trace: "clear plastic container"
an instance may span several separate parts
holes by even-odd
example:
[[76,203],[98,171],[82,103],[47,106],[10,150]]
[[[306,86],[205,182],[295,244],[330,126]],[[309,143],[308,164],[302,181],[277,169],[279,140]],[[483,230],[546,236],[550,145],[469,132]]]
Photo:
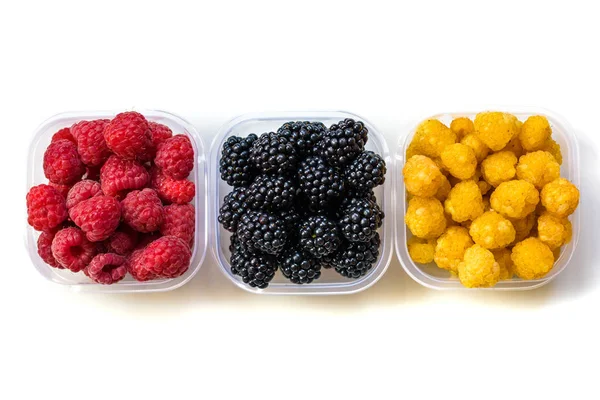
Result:
[[[355,293],[366,289],[374,284],[383,275],[391,260],[392,248],[393,212],[391,204],[391,176],[393,172],[392,160],[385,140],[372,124],[357,115],[341,111],[321,112],[312,112],[287,112],[247,114],[236,118],[222,126],[217,137],[213,141],[211,148],[211,158],[209,167],[210,185],[217,192],[209,197],[210,205],[211,230],[215,233],[211,237],[213,250],[223,273],[234,283],[241,288],[250,292],[264,294],[330,295]],[[290,121],[319,121],[328,126],[346,118],[350,118],[363,121],[369,131],[369,139],[366,148],[380,154],[386,161],[388,170],[386,183],[378,187],[375,191],[379,203],[386,216],[380,230],[381,242],[379,259],[366,276],[356,280],[344,278],[331,269],[323,269],[321,277],[316,281],[307,285],[297,285],[289,282],[279,271],[266,289],[252,288],[243,283],[239,277],[232,274],[230,269],[229,232],[222,228],[218,221],[218,211],[223,202],[223,197],[231,191],[231,187],[221,180],[218,168],[221,148],[225,140],[231,136],[246,136],[251,133],[259,134],[266,132],[275,131],[284,123]]]
[[[187,283],[198,271],[205,257],[207,244],[207,227],[206,210],[207,206],[206,183],[205,149],[202,140],[192,125],[178,116],[167,112],[154,110],[136,110],[143,114],[148,120],[164,124],[171,128],[174,134],[185,134],[190,137],[196,156],[196,162],[189,179],[195,181],[196,193],[193,203],[196,209],[195,236],[190,267],[187,272],[178,278],[138,282],[129,275],[120,282],[110,285],[103,285],[93,282],[82,273],[74,273],[67,270],[56,269],[44,263],[37,253],[37,240],[39,233],[26,223],[26,246],[32,262],[41,275],[53,282],[68,286],[74,290],[113,293],[144,292],[153,292],[173,290]],[[119,111],[93,111],[91,112],[71,112],[58,114],[50,118],[40,125],[35,132],[29,147],[27,179],[27,192],[32,186],[48,182],[43,171],[42,161],[44,153],[51,140],[52,135],[61,128],[68,127],[77,121],[114,117]]]
[[[416,130],[417,123],[406,137],[400,138],[395,156],[396,168],[394,175],[394,203],[398,208],[395,221],[396,233],[396,249],[400,262],[407,273],[416,281],[426,287],[439,290],[460,289],[465,289],[457,279],[450,276],[449,272],[439,268],[432,263],[428,265],[415,264],[409,256],[406,243],[411,234],[404,222],[404,217],[407,205],[405,188],[402,175],[402,171],[405,161],[405,152]],[[542,109],[518,107],[511,108],[491,107],[472,112],[462,112],[444,113],[422,118],[419,122],[428,119],[438,119],[449,125],[453,118],[460,117],[469,117],[473,119],[478,112],[488,109],[498,111],[510,112],[522,121],[532,115],[545,115],[548,119],[552,129],[552,136],[561,146],[563,157],[563,163],[561,167],[561,176],[569,180],[578,187],[580,187],[579,149],[577,140],[570,125],[561,117],[547,110]],[[555,278],[566,268],[574,253],[578,242],[580,227],[580,213],[579,208],[570,218],[572,223],[573,233],[571,242],[562,248],[560,256],[553,268],[544,278],[533,280],[522,280],[516,277],[510,280],[500,281],[494,288],[484,288],[478,290],[529,290],[543,286]]]

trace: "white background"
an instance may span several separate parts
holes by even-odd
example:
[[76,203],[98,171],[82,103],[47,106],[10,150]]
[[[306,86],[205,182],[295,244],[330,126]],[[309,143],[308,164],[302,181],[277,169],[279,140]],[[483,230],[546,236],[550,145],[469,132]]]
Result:
[[[114,398],[370,398],[542,398],[549,394],[569,399],[598,398],[600,266],[596,258],[598,244],[600,60],[599,53],[600,25],[592,2],[464,1],[357,2],[301,1],[216,1],[183,5],[176,1],[106,2],[25,1],[3,2],[0,8],[1,195],[0,398],[71,399]],[[392,148],[409,124],[429,114],[495,104],[548,107],[565,117],[575,129],[581,147],[582,235],[573,263],[549,286],[530,292],[435,292],[410,281],[395,257],[383,279],[367,292],[345,297],[266,297],[246,293],[224,279],[210,254],[193,282],[174,292],[143,295],[99,295],[74,293],[45,281],[31,265],[23,245],[26,152],[31,133],[47,117],[66,110],[157,108],[175,112],[194,123],[207,142],[223,122],[240,113],[270,110],[343,109],[365,116],[383,132]]]

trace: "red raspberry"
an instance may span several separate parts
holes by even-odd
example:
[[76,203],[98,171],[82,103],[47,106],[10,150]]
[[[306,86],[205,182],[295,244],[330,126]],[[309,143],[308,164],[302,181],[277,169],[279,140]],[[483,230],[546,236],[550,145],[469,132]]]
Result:
[[102,190],[104,194],[115,197],[123,197],[128,190],[140,189],[146,186],[150,180],[150,176],[148,172],[142,165],[135,161],[123,159],[117,156],[112,155],[101,168],[100,179]]
[[132,252],[126,260],[126,267],[128,272],[138,281],[146,281],[156,279],[158,276],[151,271],[141,267],[140,262],[141,257],[143,253],[144,248],[140,248]]
[[139,238],[138,232],[130,228],[126,225],[122,225],[106,242],[106,246],[108,251],[124,256],[128,255],[135,249],[138,242]]
[[52,242],[52,253],[56,261],[65,268],[75,272],[79,272],[87,266],[96,253],[96,245],[86,239],[85,235],[79,228],[73,227],[68,227],[57,232]]
[[74,137],[71,132],[70,128],[66,127],[61,129],[55,133],[52,137],[51,142],[54,142],[63,139],[68,140],[75,144],[77,143]]
[[180,205],[178,204],[174,204],[164,207],[164,219],[160,231],[165,236],[173,236],[178,237],[181,239],[191,247],[195,232],[195,209],[193,205],[189,204]]
[[77,148],[75,144],[66,139],[62,139],[54,142],[49,145],[44,154],[43,163],[43,167],[46,178],[55,183],[68,185],[78,181],[85,172],[85,168],[77,152]]
[[101,284],[113,284],[123,279],[127,272],[127,268],[124,264],[126,260],[125,257],[111,253],[97,254],[91,261],[85,270],[85,274],[94,281]]
[[37,250],[38,254],[46,264],[59,269],[64,269],[64,267],[58,263],[52,254],[52,250],[51,248],[52,242],[55,236],[55,231],[45,231],[47,232],[42,232],[37,241]]
[[150,232],[158,230],[163,222],[164,214],[162,203],[155,190],[146,188],[147,189],[133,191],[129,193],[121,203],[123,219],[129,226],[139,232]]
[[31,188],[26,196],[28,219],[28,223],[36,230],[41,231],[50,230],[58,226],[67,219],[68,215],[64,197],[53,187],[49,185],[42,184]]
[[103,195],[99,195],[80,202],[69,210],[69,216],[78,227],[85,233],[88,240],[94,242],[103,241],[112,235],[115,231],[119,224],[121,216],[121,208],[119,202],[113,197]]
[[147,121],[142,114],[135,112],[124,112],[115,116],[106,127],[104,131],[104,137],[108,148],[121,157],[127,159],[138,159],[145,160],[149,159],[152,151],[151,132]]
[[194,166],[194,151],[189,138],[184,135],[177,135],[167,140],[159,146],[154,162],[161,170],[163,174],[172,178],[179,180],[187,178]]
[[144,281],[158,277],[167,278],[174,278],[183,274],[189,267],[191,257],[191,253],[188,245],[179,238],[172,236],[164,236],[147,245],[144,249],[135,251],[128,260],[128,271],[138,280]]
[[160,198],[164,201],[168,203],[185,204],[190,202],[193,198],[195,194],[195,183],[187,180],[176,180],[162,174],[157,168],[153,168],[151,173],[152,177],[152,186],[157,192]]
[[50,182],[47,184],[53,187],[65,198],[66,198],[68,193],[72,186],[70,185],[64,185],[58,184],[51,182]]
[[77,149],[83,163],[90,166],[99,166],[105,162],[111,154],[106,144],[103,133],[106,126],[110,122],[107,118],[89,121],[82,121],[75,124],[71,127],[71,131],[77,139]]
[[162,143],[168,139],[172,137],[172,132],[170,128],[165,125],[155,122],[149,121],[149,125],[151,132],[151,136],[152,144],[155,149]]
[[69,191],[66,198],[66,206],[68,210],[73,207],[82,201],[89,199],[98,195],[102,195],[101,186],[98,182],[91,180],[83,180],[76,183]]

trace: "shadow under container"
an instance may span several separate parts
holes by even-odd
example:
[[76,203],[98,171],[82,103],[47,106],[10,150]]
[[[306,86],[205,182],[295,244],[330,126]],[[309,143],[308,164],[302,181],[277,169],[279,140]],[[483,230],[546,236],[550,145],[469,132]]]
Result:
[[[192,180],[195,184],[196,193],[192,203],[195,207],[195,234],[191,260],[189,269],[180,277],[169,279],[161,279],[142,282],[137,281],[128,274],[124,279],[111,285],[104,285],[93,282],[81,272],[76,273],[51,267],[42,260],[37,253],[37,239],[40,233],[27,224],[25,237],[26,245],[31,261],[40,274],[50,281],[67,286],[72,290],[81,291],[109,293],[157,292],[173,290],[182,286],[191,280],[200,268],[205,257],[207,244],[206,230],[207,226],[206,211],[207,206],[205,152],[204,144],[193,126],[179,116],[164,111],[152,110],[135,110],[144,115],[148,120],[166,125],[176,134],[184,134],[189,137],[195,152],[195,165],[188,179]],[[75,123],[83,120],[104,119],[111,119],[121,111],[92,111],[90,112],[69,112],[56,115],[48,119],[37,128],[29,146],[27,181],[27,191],[33,186],[46,183],[42,162],[45,150],[50,143],[52,135],[61,128],[69,127]]]
[[[440,290],[474,290],[465,288],[456,277],[451,277],[449,272],[438,267],[433,263],[425,265],[415,263],[409,256],[407,245],[407,240],[412,236],[404,221],[407,205],[407,197],[402,172],[405,161],[406,150],[412,140],[418,124],[411,129],[407,136],[399,140],[395,155],[394,188],[393,192],[394,202],[398,208],[395,221],[396,236],[396,249],[400,262],[405,270],[415,281],[428,288]],[[579,146],[572,129],[566,121],[548,110],[532,108],[496,108],[492,110],[507,112],[512,114],[522,121],[533,115],[541,115],[546,116],[552,129],[552,138],[560,145],[563,157],[563,162],[561,166],[561,175],[580,188]],[[568,265],[576,249],[580,231],[580,212],[579,208],[569,218],[572,223],[573,232],[572,239],[569,243],[561,248],[561,253],[552,270],[543,278],[532,280],[524,280],[515,277],[509,280],[500,281],[493,288],[480,288],[475,290],[529,290],[540,287],[548,283],[559,275]],[[437,114],[422,119],[419,123],[427,119],[437,119],[449,126],[452,119],[460,117],[467,117],[473,120],[478,112],[458,112]]]
[[[392,161],[385,139],[368,121],[356,115],[347,112],[335,111],[309,112],[280,112],[247,114],[236,118],[222,126],[211,147],[210,163],[209,170],[210,186],[216,192],[210,196],[210,224],[212,232],[212,248],[223,274],[237,286],[247,291],[260,294],[319,295],[352,294],[367,289],[379,280],[387,268],[391,259],[392,251],[393,212],[391,202],[391,175],[393,171]],[[290,121],[302,121],[321,122],[327,126],[338,122],[347,118],[363,121],[369,132],[366,150],[374,151],[384,158],[387,166],[386,182],[375,189],[377,200],[385,215],[383,224],[379,231],[381,241],[379,258],[370,271],[364,276],[355,280],[343,277],[332,269],[321,269],[321,278],[309,284],[298,285],[290,282],[279,271],[266,289],[253,288],[243,283],[240,277],[231,273],[230,257],[231,253],[229,249],[231,233],[224,229],[218,222],[218,214],[225,195],[233,189],[220,179],[219,162],[222,145],[231,135],[244,137],[251,133],[259,135],[265,132],[275,132],[283,124]]]

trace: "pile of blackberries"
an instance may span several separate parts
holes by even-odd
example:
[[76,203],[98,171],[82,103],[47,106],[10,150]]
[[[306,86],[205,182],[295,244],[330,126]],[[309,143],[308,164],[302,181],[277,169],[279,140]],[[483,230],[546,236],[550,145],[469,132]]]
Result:
[[220,169],[221,178],[234,189],[225,196],[218,218],[223,227],[231,233],[231,271],[251,287],[266,288],[278,269],[293,283],[305,285],[321,277],[321,268],[333,268],[342,276],[355,279],[367,274],[379,257],[380,238],[377,231],[381,226],[384,215],[376,201],[373,189],[385,181],[386,166],[382,156],[363,149],[368,139],[368,130],[361,121],[346,119],[328,127],[319,122],[298,121],[285,123],[275,133],[251,134],[244,138],[232,136],[225,141],[221,150]]

